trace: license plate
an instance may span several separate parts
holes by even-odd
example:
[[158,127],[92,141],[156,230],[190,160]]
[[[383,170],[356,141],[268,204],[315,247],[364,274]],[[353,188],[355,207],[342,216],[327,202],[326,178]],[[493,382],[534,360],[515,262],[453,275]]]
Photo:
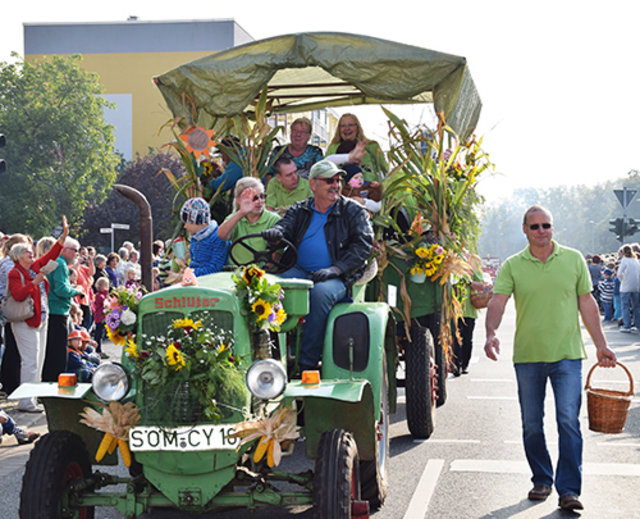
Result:
[[221,425],[210,425],[188,426],[173,428],[154,426],[143,426],[131,428],[129,434],[129,448],[133,451],[179,451],[232,450],[238,447],[240,439],[231,437],[235,424],[223,424]]

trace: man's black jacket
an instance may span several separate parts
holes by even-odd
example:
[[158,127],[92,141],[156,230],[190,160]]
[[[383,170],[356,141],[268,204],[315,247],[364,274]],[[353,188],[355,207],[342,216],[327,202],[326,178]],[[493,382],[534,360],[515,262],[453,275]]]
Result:
[[[329,215],[324,228],[328,248],[332,263],[343,271],[340,277],[347,287],[351,286],[362,274],[365,268],[367,259],[373,247],[373,230],[369,222],[368,212],[358,203],[341,195]],[[311,220],[314,197],[310,197],[302,201],[295,203],[273,227],[281,231],[284,237],[298,247],[302,240]]]

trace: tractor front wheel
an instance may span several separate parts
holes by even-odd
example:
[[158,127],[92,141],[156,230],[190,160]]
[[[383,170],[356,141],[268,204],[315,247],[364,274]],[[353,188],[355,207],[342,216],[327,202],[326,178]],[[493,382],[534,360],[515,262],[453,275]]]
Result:
[[315,516],[320,519],[351,519],[352,502],[360,500],[360,486],[359,459],[356,442],[351,433],[341,429],[333,429],[322,434],[318,448],[318,454],[315,465],[314,486],[314,504]]
[[25,468],[20,497],[20,519],[56,519],[60,517],[76,517],[80,519],[92,519],[94,515],[94,507],[74,508],[72,500],[65,492],[74,481],[84,479],[92,475],[89,455],[83,442],[79,436],[68,431],[54,431],[45,435],[35,444]]

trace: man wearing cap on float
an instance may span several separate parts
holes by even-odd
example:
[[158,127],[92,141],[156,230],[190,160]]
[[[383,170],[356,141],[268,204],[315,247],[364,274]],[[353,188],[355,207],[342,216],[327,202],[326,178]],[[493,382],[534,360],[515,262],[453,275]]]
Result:
[[221,271],[223,266],[226,262],[229,243],[219,238],[217,231],[218,225],[215,220],[211,220],[209,204],[203,198],[191,198],[184,203],[180,212],[180,218],[184,223],[184,227],[191,236],[189,249],[190,259],[189,267],[193,269],[195,276],[200,276]]
[[309,183],[313,196],[294,204],[275,226],[262,232],[262,236],[271,244],[277,244],[284,238],[293,243],[298,251],[297,265],[282,274],[283,277],[309,279],[315,283],[310,292],[310,309],[303,326],[302,342],[299,362],[300,370],[316,369],[321,357],[327,317],[332,307],[349,293],[351,286],[362,274],[373,245],[373,232],[366,210],[359,204],[341,195],[341,181],[344,171],[331,162],[324,160],[314,164],[310,170]]

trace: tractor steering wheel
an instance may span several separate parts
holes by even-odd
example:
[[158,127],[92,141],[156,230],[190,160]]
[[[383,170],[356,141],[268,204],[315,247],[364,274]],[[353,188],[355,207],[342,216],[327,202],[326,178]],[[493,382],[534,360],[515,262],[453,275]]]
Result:
[[[251,238],[262,238],[262,234],[258,233],[243,236],[234,241],[231,245],[229,251],[230,260],[236,265],[243,266],[253,263],[257,263],[270,274],[278,274],[290,269],[297,263],[297,248],[284,237],[278,245],[272,246],[265,240],[267,245],[267,249],[263,251],[255,250],[247,241]],[[236,246],[241,247],[250,252],[252,256],[251,261],[244,263],[240,263],[234,258],[233,251]]]

